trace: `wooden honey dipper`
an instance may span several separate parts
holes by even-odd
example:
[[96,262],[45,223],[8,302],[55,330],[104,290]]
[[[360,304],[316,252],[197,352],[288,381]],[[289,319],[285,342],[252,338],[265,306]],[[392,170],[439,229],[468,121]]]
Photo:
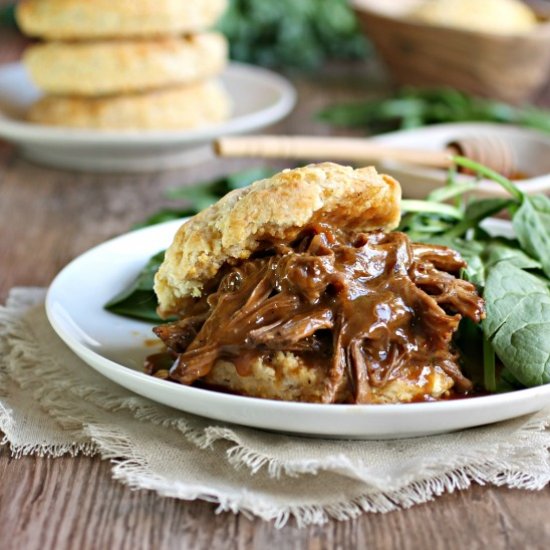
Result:
[[452,156],[459,154],[482,164],[507,177],[514,175],[518,171],[514,152],[509,144],[500,137],[492,135],[465,138],[451,142],[442,151],[405,148],[396,148],[365,138],[270,135],[253,135],[251,136],[231,136],[220,138],[214,142],[214,149],[217,155],[224,157],[252,157],[269,158],[342,160],[360,162],[383,160],[391,160],[399,162],[444,169],[453,166]]

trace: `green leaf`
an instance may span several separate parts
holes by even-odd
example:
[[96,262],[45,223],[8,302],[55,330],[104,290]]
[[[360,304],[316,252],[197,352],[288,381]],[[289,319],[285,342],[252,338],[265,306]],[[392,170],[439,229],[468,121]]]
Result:
[[483,220],[500,212],[510,206],[513,202],[512,200],[505,198],[489,198],[485,199],[477,199],[470,202],[466,208],[464,215],[466,219],[474,220],[478,223]]
[[525,196],[522,192],[512,181],[491,169],[468,158],[458,155],[453,157],[453,161],[456,166],[459,166],[470,170],[501,185],[515,200],[521,202]]
[[490,198],[488,199],[476,200],[472,202],[467,206],[463,216],[463,220],[448,231],[446,236],[453,237],[461,237],[470,229],[477,227],[481,221],[515,204],[513,200],[501,198]]
[[348,104],[339,104],[324,109],[318,112],[316,116],[318,120],[338,126],[354,127],[369,126],[374,123],[379,122],[385,117],[378,115],[380,106],[384,103],[378,100],[366,103]]
[[316,69],[328,58],[351,58],[364,57],[368,51],[367,42],[359,27],[355,14],[346,0],[318,0],[231,0],[228,8],[216,27],[225,34],[230,42],[230,58],[256,64],[302,69]]
[[463,318],[460,322],[459,328],[455,336],[454,341],[460,351],[460,363],[464,374],[477,386],[482,386],[484,381],[484,372],[483,355],[481,352],[483,345],[483,333],[480,326],[467,318]]
[[188,186],[184,186],[167,189],[165,192],[166,197],[170,199],[181,200],[186,200],[192,203],[203,200],[204,198],[217,197],[218,195],[218,188],[221,188],[219,192],[223,192],[223,189],[226,189],[226,180],[224,178],[211,182]]
[[227,179],[227,186],[228,190],[240,189],[241,188],[246,187],[257,181],[272,177],[277,171],[271,168],[260,167],[250,169],[238,172],[228,176]]
[[487,246],[483,252],[483,260],[486,268],[490,268],[499,262],[505,261],[521,269],[539,269],[542,267],[541,263],[527,255],[519,248],[515,245],[515,241],[508,240],[502,238],[495,239]]
[[448,204],[417,200],[401,200],[401,210],[404,212],[415,212],[430,213],[442,215],[457,219],[462,219],[463,215],[462,212],[453,206]]
[[156,314],[157,300],[153,288],[154,280],[154,276],[164,259],[165,251],[161,251],[151,258],[140,272],[134,281],[125,289],[113,298],[104,306],[106,310],[124,316],[146,321],[150,321],[159,323],[164,321]]
[[465,182],[455,183],[437,188],[428,195],[426,200],[436,202],[442,202],[463,194],[476,188],[478,183],[467,181]]
[[550,306],[550,291],[547,282],[515,266],[509,262],[501,261],[490,269],[485,286],[484,298],[486,302],[487,316],[483,323],[484,334],[491,342],[498,357],[515,378],[527,387],[550,383]]
[[190,203],[190,208],[195,213],[211,205],[232,190],[248,186],[256,181],[270,177],[276,172],[272,168],[262,167],[258,167],[238,172],[209,182],[193,185],[189,185],[168,189],[165,193],[168,199],[184,200]]
[[498,379],[496,391],[499,393],[503,393],[513,391],[524,388],[524,385],[519,382],[507,368],[503,368],[500,373],[499,379]]
[[157,315],[156,311],[158,304],[156,296],[153,291],[148,291],[134,290],[126,299],[111,303],[105,305],[105,309],[118,315],[148,322],[159,324],[167,321],[162,319]]
[[145,227],[179,219],[194,215],[196,212],[192,209],[163,209],[158,211],[145,220],[134,225],[131,229],[139,229]]
[[539,260],[546,275],[550,278],[550,199],[542,195],[535,195],[531,196],[527,196],[513,218],[513,226],[519,241],[526,252],[534,258]]
[[470,121],[487,121],[510,124],[516,124],[550,132],[550,111],[529,106],[517,107],[493,100],[470,96],[453,89],[443,88],[423,89],[404,87],[393,97],[382,99],[376,99],[354,103],[336,104],[325,109],[317,115],[322,121],[341,126],[363,126],[374,131],[382,129],[412,128],[436,123]]

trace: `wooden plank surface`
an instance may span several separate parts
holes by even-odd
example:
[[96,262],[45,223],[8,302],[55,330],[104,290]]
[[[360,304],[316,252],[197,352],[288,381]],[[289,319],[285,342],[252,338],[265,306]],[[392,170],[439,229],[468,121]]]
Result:
[[[292,523],[278,530],[270,523],[229,513],[215,514],[215,505],[202,502],[187,502],[161,498],[148,491],[133,491],[111,480],[108,463],[92,458],[11,458],[4,446],[0,451],[0,549],[189,548],[230,548],[249,549],[278,548],[457,549],[461,548],[524,549],[546,548],[550,539],[550,487],[538,493],[476,486],[469,490],[440,497],[435,501],[406,510],[382,515],[366,514],[351,522],[331,521],[325,525],[299,529]],[[164,189],[214,177],[254,163],[238,161],[212,162],[186,170],[138,175],[94,175],[43,168],[22,160],[11,146],[4,144],[0,146],[0,301],[4,301],[10,288],[16,285],[47,285],[62,266],[89,247],[126,230],[133,224],[167,203],[162,195]],[[274,130],[278,131],[323,134],[330,129],[312,122],[312,113],[322,106],[337,100],[366,96],[367,69],[360,68],[350,73],[342,69],[320,76],[296,79],[301,100],[294,114]],[[0,63],[17,57],[22,41],[0,31]]]

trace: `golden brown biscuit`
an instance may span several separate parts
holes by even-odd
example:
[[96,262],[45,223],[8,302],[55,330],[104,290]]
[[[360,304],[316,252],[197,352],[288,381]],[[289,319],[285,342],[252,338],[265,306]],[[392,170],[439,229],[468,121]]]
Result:
[[28,118],[32,123],[87,129],[110,130],[173,130],[194,128],[223,121],[230,115],[230,100],[224,88],[216,81],[207,82],[144,93],[93,98],[54,96],[47,96],[41,99],[32,106],[28,114]]
[[49,94],[95,96],[140,91],[200,81],[214,76],[223,70],[227,57],[227,41],[220,33],[204,33],[191,36],[142,40],[130,40],[75,43],[55,42],[34,45],[28,48],[24,55],[24,61],[32,79],[38,88]]
[[[328,372],[321,368],[312,368],[303,362],[299,356],[290,352],[277,352],[268,364],[261,356],[252,360],[245,373],[239,373],[235,364],[228,360],[218,360],[207,375],[202,380],[207,386],[247,396],[287,401],[312,402],[321,402],[328,382]],[[381,386],[371,388],[371,403],[407,403],[422,399],[427,395],[435,399],[439,398],[451,389],[454,384],[453,379],[438,367],[426,367],[423,373],[423,384],[418,383],[419,375],[414,372],[402,372],[400,377],[392,379]],[[334,402],[349,402],[351,398],[346,372],[340,391]]]
[[46,0],[23,0],[18,3],[16,14],[19,25],[26,34],[45,38],[70,40],[179,34],[201,31],[213,26],[227,6],[227,0]]
[[159,301],[159,311],[166,315],[177,312],[189,296],[200,297],[204,283],[212,278],[227,260],[248,258],[260,245],[262,240],[275,239],[290,241],[309,223],[327,222],[343,229],[366,231],[374,229],[391,229],[397,226],[400,214],[400,186],[392,177],[378,174],[373,167],[355,169],[330,163],[323,163],[281,172],[272,178],[259,181],[247,188],[231,192],[217,203],[192,218],[179,229],[155,278],[155,288]]

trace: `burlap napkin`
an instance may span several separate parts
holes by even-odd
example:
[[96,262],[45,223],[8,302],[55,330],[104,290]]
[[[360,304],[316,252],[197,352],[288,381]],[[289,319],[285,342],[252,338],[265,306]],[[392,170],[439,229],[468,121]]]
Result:
[[212,421],[167,408],[135,395],[108,381],[79,360],[57,337],[49,325],[43,309],[44,290],[20,288],[12,291],[6,306],[0,309],[0,428],[15,457],[30,454],[58,456],[65,454],[95,454],[112,461],[113,478],[136,488],[155,490],[161,495],[184,499],[203,499],[219,503],[219,510],[248,512],[282,525],[293,515],[299,524],[322,523],[329,517],[348,519],[365,512],[385,512],[427,501],[444,492],[467,488],[473,481],[526,489],[540,489],[550,482],[550,432],[545,429],[550,420],[550,408],[538,414],[491,426],[438,436],[396,441],[331,441],[285,436]]

